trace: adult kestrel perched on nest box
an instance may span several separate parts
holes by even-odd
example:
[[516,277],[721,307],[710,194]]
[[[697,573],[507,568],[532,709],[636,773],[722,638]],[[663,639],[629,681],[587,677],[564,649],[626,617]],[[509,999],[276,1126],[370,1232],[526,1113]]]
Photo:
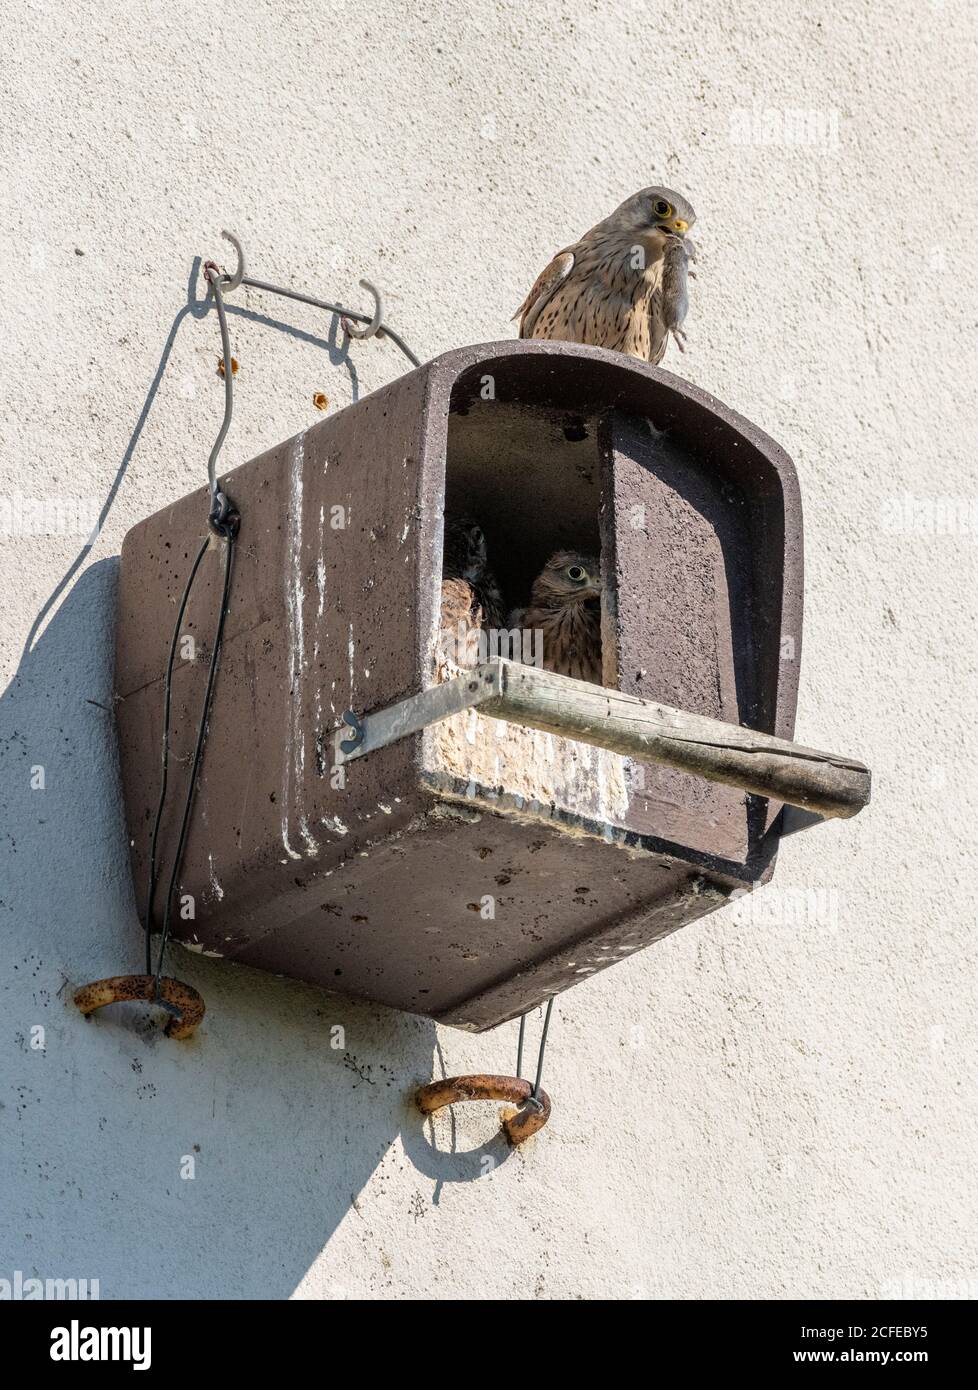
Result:
[[600,614],[601,581],[599,559],[569,551],[560,551],[551,556],[533,584],[529,606],[511,613],[508,628],[542,632],[544,668],[577,679],[600,684],[602,676]]
[[686,280],[693,249],[687,235],[696,215],[686,198],[670,189],[653,186],[634,194],[572,245],[559,252],[539,276],[514,318],[520,318],[520,337],[577,342],[622,352],[656,364],[662,360],[670,332],[682,349],[681,328],[686,309]]

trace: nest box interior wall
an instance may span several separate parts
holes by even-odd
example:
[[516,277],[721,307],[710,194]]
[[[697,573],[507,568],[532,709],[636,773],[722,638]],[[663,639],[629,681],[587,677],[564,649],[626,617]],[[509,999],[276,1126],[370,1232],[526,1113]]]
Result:
[[452,394],[446,453],[445,509],[448,515],[472,514],[486,532],[488,551],[510,608],[527,598],[533,580],[553,551],[573,548],[584,554],[600,554],[601,473],[595,420],[545,402],[529,404],[518,395],[511,399],[472,397],[470,380],[459,383]]

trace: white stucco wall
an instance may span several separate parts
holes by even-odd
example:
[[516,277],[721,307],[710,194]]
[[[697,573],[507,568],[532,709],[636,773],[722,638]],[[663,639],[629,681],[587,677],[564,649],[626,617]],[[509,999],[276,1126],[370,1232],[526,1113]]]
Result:
[[[974,15],[966,0],[602,3],[164,3],[11,4],[3,40],[0,157],[3,173],[0,494],[103,498],[135,438],[131,464],[101,537],[27,652],[31,625],[79,549],[78,538],[6,536],[2,541],[0,909],[0,1274],[96,1277],[103,1297],[833,1297],[978,1289],[975,1195],[974,856],[978,538],[975,407]],[[438,1071],[511,1070],[516,1026],[476,1038],[187,955],[178,962],[210,1007],[198,1042],[172,1045],[135,1013],[86,1025],[67,1001],[75,984],[140,963],[109,716],[89,701],[109,699],[115,564],[123,534],[138,519],[199,485],[221,408],[216,321],[184,312],[194,257],[224,256],[223,226],[243,236],[253,273],[355,303],[361,274],[383,284],[394,321],[425,358],[453,346],[511,336],[510,315],[546,258],[635,189],[653,181],[684,189],[698,210],[701,254],[685,355],[666,362],[755,420],[786,446],[799,468],[807,519],[806,645],[797,733],[805,742],[863,756],[877,777],[869,811],[786,842],[775,882],[746,909],[727,909],[559,998],[547,1062],[554,1119],[533,1147],[482,1176],[478,1154],[493,1136],[493,1113],[476,1106],[437,1126],[435,1151],[406,1102],[412,1086]],[[343,358],[328,316],[249,292],[235,297],[234,350],[242,365],[227,463],[240,463],[317,418],[310,396],[323,389],[336,409],[402,370],[390,344],[358,344]],[[971,500],[955,535],[934,535],[891,514],[902,496]],[[808,143],[764,143],[740,124],[751,110],[814,112]],[[330,1048],[331,1025],[344,1026],[349,1056]],[[179,1178],[182,1155],[196,1154],[195,1180]]]

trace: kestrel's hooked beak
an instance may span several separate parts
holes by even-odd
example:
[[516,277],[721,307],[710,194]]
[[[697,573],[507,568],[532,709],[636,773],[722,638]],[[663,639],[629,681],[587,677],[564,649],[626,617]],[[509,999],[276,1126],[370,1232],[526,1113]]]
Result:
[[677,217],[667,224],[668,229],[672,232],[681,237],[685,236],[689,226],[688,222]]

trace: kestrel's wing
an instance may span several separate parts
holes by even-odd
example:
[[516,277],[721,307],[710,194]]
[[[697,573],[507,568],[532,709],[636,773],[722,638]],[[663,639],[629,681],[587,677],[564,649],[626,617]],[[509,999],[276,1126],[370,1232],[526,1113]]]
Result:
[[475,597],[481,607],[484,627],[499,629],[503,626],[506,613],[502,592],[493,572],[489,569],[475,586]]
[[558,288],[570,274],[576,261],[572,250],[566,249],[557,254],[537,278],[523,303],[512,318],[521,318],[519,337],[524,338],[530,337],[539,314]]

